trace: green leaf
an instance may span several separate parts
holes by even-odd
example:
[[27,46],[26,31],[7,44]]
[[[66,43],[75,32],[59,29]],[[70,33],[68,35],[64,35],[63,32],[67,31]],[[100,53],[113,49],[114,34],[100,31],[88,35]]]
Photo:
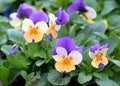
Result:
[[111,54],[117,45],[118,40],[118,36],[117,36],[113,34],[113,35],[110,36],[106,42],[106,44],[107,42],[109,46],[108,53],[109,54]]
[[93,36],[93,32],[97,33],[96,32],[101,34],[99,35],[104,35],[105,31],[106,31],[105,24],[102,22],[96,22],[96,23],[88,25],[89,26],[85,27],[86,28],[81,31],[81,32],[85,34],[85,36],[89,38],[92,34]]
[[20,60],[16,59],[19,58],[14,56],[8,55],[7,54],[7,58],[10,63],[16,68],[20,70],[24,69],[24,70],[28,69],[28,68],[25,61],[24,60]]
[[22,76],[26,81],[27,83],[27,72],[26,71],[22,71],[20,72]]
[[37,65],[35,66],[40,66],[46,61],[41,60],[37,60],[35,64]]
[[7,32],[9,40],[10,40],[17,43],[24,43],[25,41],[23,37],[23,35],[22,31],[21,31],[14,29],[8,29]]
[[39,51],[39,45],[36,43],[30,43],[26,46],[28,46],[28,50],[31,56],[33,57],[34,54]]
[[102,75],[101,79],[96,79],[95,82],[100,86],[107,86],[105,85],[110,86],[120,86],[114,81],[109,79],[107,75],[103,74]]
[[107,28],[112,30],[115,29],[119,29],[120,25],[119,19],[120,21],[120,16],[118,15],[113,15],[109,17],[108,20],[109,28]]
[[28,74],[27,79],[28,81],[32,79],[35,73],[34,72],[30,72],[32,73]]
[[101,13],[101,15],[106,15],[118,7],[118,6],[114,0],[108,0],[104,2],[104,7]]
[[11,67],[10,69],[9,67],[9,73],[8,82],[10,83],[14,82],[15,78],[19,75],[19,71],[15,68]]
[[85,73],[81,72],[80,74],[79,72],[78,81],[80,84],[83,84],[91,80],[92,79],[92,75],[91,74],[87,75]]
[[0,67],[0,79],[2,82],[3,86],[7,86],[7,82],[9,74],[9,70],[8,69],[4,67]]
[[70,77],[65,77],[63,78],[61,74],[55,70],[51,70],[48,74],[48,78],[47,76],[48,81],[52,83],[54,85],[67,85],[70,81]]
[[101,74],[96,72],[94,72],[93,75],[94,76],[98,78],[101,78]]
[[0,36],[0,45],[1,45],[7,42],[7,35],[4,35]]
[[116,66],[120,67],[120,61],[119,60],[115,60],[115,59],[110,58],[108,59],[116,65]]
[[10,50],[12,49],[12,45],[4,45],[1,47],[1,51],[5,53],[6,54],[10,54]]

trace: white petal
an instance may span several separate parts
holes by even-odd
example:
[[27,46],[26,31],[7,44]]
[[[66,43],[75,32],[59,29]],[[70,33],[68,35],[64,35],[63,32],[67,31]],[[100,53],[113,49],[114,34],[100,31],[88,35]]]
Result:
[[92,19],[96,18],[97,14],[96,11],[92,8],[88,6],[86,6],[86,9],[89,11],[85,13],[87,17],[87,18]]
[[22,30],[26,32],[27,31],[30,29],[32,29],[34,26],[34,24],[32,20],[28,19],[24,19],[22,25]]
[[59,61],[63,59],[62,55],[54,55],[52,56],[55,61]]
[[10,14],[10,19],[11,17],[10,24],[17,29],[21,29],[20,28],[22,21],[21,19],[17,18],[16,14],[17,16],[17,13],[14,13]]
[[89,55],[92,60],[96,55],[95,53],[91,52],[89,52]]
[[75,50],[71,52],[68,57],[73,61],[75,65],[79,65],[77,64],[81,63],[82,59],[82,57],[81,53]]
[[56,31],[59,31],[61,27],[61,25],[55,25]]
[[47,32],[46,31],[48,28],[47,24],[43,21],[36,23],[35,27],[40,30],[43,34]]
[[49,15],[49,26],[54,25],[57,23],[55,22],[57,18],[56,18],[54,14],[50,13],[49,13],[48,17]]
[[67,56],[67,52],[65,48],[61,47],[57,47],[56,52],[58,55],[62,55]]
[[108,50],[108,48],[103,48],[105,49],[100,50],[100,54],[101,52],[103,56],[106,56],[106,54]]

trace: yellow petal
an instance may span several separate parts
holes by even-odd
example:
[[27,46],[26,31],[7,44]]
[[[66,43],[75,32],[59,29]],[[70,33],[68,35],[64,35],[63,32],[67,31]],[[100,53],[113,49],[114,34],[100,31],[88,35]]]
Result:
[[46,32],[47,35],[52,35],[53,38],[56,38],[57,36],[57,32],[55,30],[55,26],[53,24]]
[[43,35],[38,29],[34,28],[32,29],[31,29],[28,31],[24,33],[24,37],[27,42],[34,42],[32,41],[37,42],[38,42],[42,40],[43,36]]
[[75,66],[71,60],[67,58],[64,58],[66,59],[56,62],[55,67],[57,71],[62,72],[69,72],[73,70],[75,70]]
[[93,67],[98,68],[99,68],[100,64],[104,65],[104,66],[108,64],[108,59],[106,57],[99,55],[100,56],[95,56],[97,57],[93,58],[92,63],[91,63]]

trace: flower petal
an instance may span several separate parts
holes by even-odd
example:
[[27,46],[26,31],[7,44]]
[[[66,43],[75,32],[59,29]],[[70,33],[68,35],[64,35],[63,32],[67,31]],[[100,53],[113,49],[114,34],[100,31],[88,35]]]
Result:
[[[104,66],[108,64],[108,59],[106,57],[102,56],[101,57],[100,56],[93,58],[93,59],[91,63],[93,67],[98,68],[104,67]],[[101,65],[102,65],[102,66],[101,67]]]
[[56,44],[56,49],[58,47],[62,47],[66,49],[68,53],[68,55],[71,51],[76,49],[76,47],[73,40],[69,37],[64,37],[60,39],[59,39]]
[[90,47],[90,52],[93,52],[96,53],[94,52],[100,49],[100,45],[95,44],[97,45],[93,46]]
[[69,57],[69,60],[70,58],[72,62],[76,65],[79,65],[77,64],[81,63],[82,59],[82,57],[81,53],[75,50],[71,52],[68,57]]
[[17,29],[21,29],[20,28],[22,22],[21,19],[17,18],[17,13],[14,13],[10,14],[10,24]]
[[54,14],[50,13],[49,13],[48,17],[49,15],[49,26],[54,25],[56,25],[56,22],[55,22],[57,18],[56,18]]
[[48,28],[47,24],[43,21],[36,23],[35,27],[40,30],[40,32],[44,33],[42,34],[46,33],[46,31]]
[[61,47],[57,47],[56,50],[56,51],[58,55],[62,55],[67,56],[67,52],[65,48]]
[[46,13],[42,12],[32,12],[31,16],[29,17],[34,23],[35,25],[38,21],[39,22],[43,21],[47,23],[48,21],[48,17]]
[[57,55],[53,55],[53,57],[55,61],[59,61],[67,57],[67,52],[65,48],[61,47],[57,47],[56,51]]
[[60,8],[57,13],[57,18],[56,23],[59,25],[65,25],[69,20],[69,15],[63,10],[62,12],[62,8]]
[[80,52],[81,54],[83,50],[83,46],[81,46],[75,49]]
[[38,42],[42,40],[43,36],[43,35],[39,30],[39,29],[34,28],[32,29],[31,29],[24,33],[24,37],[27,42]]
[[87,8],[86,10],[83,0],[76,0],[76,2],[75,2],[68,7],[67,12],[71,12],[72,13],[78,11],[80,11],[87,12]]
[[28,19],[24,19],[22,25],[22,30],[25,32],[33,28],[34,26],[34,24],[32,20]]
[[22,16],[24,16],[28,18],[31,14],[33,11],[28,5],[29,4],[24,3],[22,5],[21,3],[17,11],[17,16],[18,18],[22,18]]
[[58,31],[60,30],[61,26],[62,25],[55,25],[55,30]]
[[88,10],[85,14],[86,14],[87,18],[92,19],[96,18],[97,14],[96,11],[92,8],[88,6],[86,6],[87,11]]
[[65,60],[63,60],[56,62],[55,65],[56,70],[60,72],[66,72],[66,73],[71,71],[74,70],[75,70],[75,66],[72,61],[70,61],[66,64],[65,65]]

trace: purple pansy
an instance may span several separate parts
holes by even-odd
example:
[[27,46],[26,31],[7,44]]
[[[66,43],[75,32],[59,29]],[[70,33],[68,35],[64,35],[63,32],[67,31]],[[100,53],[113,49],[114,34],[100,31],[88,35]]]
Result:
[[106,58],[106,54],[108,50],[108,44],[101,46],[99,45],[95,45],[90,47],[89,55],[92,60],[91,64],[92,64],[93,67],[97,68],[101,68],[108,64],[108,59]]
[[37,22],[43,21],[47,23],[48,21],[48,17],[46,13],[42,12],[32,12],[32,13],[29,18],[30,19],[34,22],[35,25]]
[[64,37],[60,39],[56,42],[55,48],[52,52],[52,55],[56,55],[57,54],[56,51],[57,47],[62,47],[66,49],[67,50],[67,54],[69,54],[71,51],[76,50],[80,52],[81,54],[82,52],[83,46],[81,46],[78,48],[76,48],[76,45],[75,45],[73,40],[69,37]]
[[67,12],[71,12],[72,13],[77,11],[86,12],[88,11],[85,7],[83,0],[75,0],[77,1],[72,4],[67,8]]
[[24,3],[22,5],[21,3],[17,11],[17,16],[18,18],[22,18],[22,16],[24,16],[28,18],[31,14],[33,11],[29,6],[28,4]]
[[69,15],[65,12],[66,11],[61,9],[63,8],[59,8],[59,9],[56,16],[57,18],[56,23],[59,25],[65,25],[69,20]]
[[56,61],[55,66],[56,70],[63,73],[63,74],[69,72],[73,71],[74,69],[75,71],[75,65],[76,65],[80,64],[82,60],[82,56],[81,51],[82,53],[82,47],[80,47],[76,48],[76,45],[75,45],[73,40],[69,37],[64,37],[60,39],[56,42],[55,48],[52,52],[52,56],[55,61]]

